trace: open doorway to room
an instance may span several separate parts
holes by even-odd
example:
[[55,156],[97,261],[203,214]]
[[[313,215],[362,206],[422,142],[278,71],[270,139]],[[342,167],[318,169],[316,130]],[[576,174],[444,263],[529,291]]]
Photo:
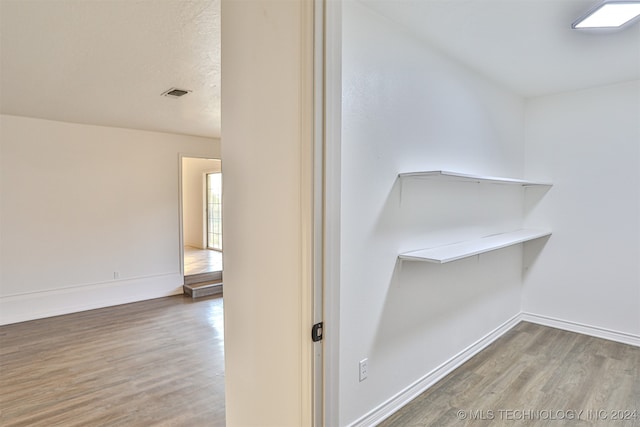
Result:
[[221,161],[217,159],[192,157],[182,157],[181,161],[182,223],[182,231],[181,248],[185,293],[195,297],[214,294],[222,292],[222,273],[223,269],[222,254],[222,214],[221,198],[222,186]]

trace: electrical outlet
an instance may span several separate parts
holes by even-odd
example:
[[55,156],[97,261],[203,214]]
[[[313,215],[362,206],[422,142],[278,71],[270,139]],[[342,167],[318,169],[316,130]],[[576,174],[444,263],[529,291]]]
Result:
[[368,358],[365,358],[359,362],[359,381],[361,382],[363,381],[367,378],[368,374]]
[[120,279],[118,278],[120,277],[119,272],[115,271],[114,271],[113,276],[114,280]]

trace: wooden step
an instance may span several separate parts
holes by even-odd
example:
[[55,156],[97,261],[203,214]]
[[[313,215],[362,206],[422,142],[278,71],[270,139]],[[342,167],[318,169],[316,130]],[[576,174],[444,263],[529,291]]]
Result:
[[222,271],[212,272],[202,273],[184,276],[184,285],[191,285],[201,283],[210,282],[218,280],[222,280]]
[[211,295],[222,294],[223,288],[222,280],[215,280],[215,281],[193,284],[185,284],[183,287],[184,294],[192,297],[193,298],[197,298]]

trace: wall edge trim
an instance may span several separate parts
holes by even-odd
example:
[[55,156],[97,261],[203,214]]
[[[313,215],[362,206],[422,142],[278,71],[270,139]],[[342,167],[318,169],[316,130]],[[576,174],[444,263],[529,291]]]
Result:
[[179,273],[174,273],[135,278],[127,280],[121,279],[107,285],[103,283],[84,286],[50,290],[34,293],[0,297],[0,325],[10,324],[101,308],[117,305],[181,294],[182,290],[183,278]]
[[556,318],[532,313],[522,312],[520,316],[522,321],[528,322],[572,332],[630,345],[640,347],[640,336],[629,333],[617,331],[610,329]]
[[122,282],[132,282],[142,280],[163,278],[175,275],[180,273],[175,272],[173,273],[162,273],[143,276],[137,276],[125,278],[121,278],[105,281],[85,283],[76,284],[53,288],[4,295],[0,295],[0,300],[5,299],[18,299],[31,297],[46,293],[61,293],[72,292],[80,288],[111,287]]
[[348,425],[351,427],[362,427],[376,425],[393,414],[454,370],[467,361],[521,322],[521,314],[520,312],[484,336],[427,374],[357,420]]
[[632,334],[584,324],[531,313],[521,312],[492,331],[427,374],[357,420],[351,423],[348,427],[362,427],[376,425],[392,415],[416,397],[474,356],[514,327],[523,321],[603,339],[630,345],[640,347],[640,336]]

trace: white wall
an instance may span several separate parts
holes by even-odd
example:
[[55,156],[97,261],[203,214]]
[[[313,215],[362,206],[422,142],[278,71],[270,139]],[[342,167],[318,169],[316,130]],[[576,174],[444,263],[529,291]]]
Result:
[[183,206],[183,236],[184,244],[190,246],[203,249],[206,248],[206,183],[206,173],[216,173],[221,171],[221,161],[218,159],[207,159],[186,157],[182,159],[182,184]]
[[1,119],[1,179],[0,303],[2,324],[178,293],[181,285],[179,250],[178,195],[178,173],[179,153],[218,157],[219,141],[205,138],[67,123],[3,115]]
[[[450,60],[393,23],[357,2],[345,2],[343,9],[342,197],[341,204],[340,356],[339,425],[349,425],[407,388],[514,318],[520,311],[522,248],[517,246],[445,265],[396,261],[399,252],[455,242],[521,227],[523,220],[523,189],[504,186],[455,183],[406,182],[401,189],[396,175],[400,172],[440,169],[497,176],[523,177],[524,168],[524,101]],[[358,381],[358,362],[366,357],[369,361],[368,379]]]
[[621,334],[632,334],[638,340],[640,336],[640,81],[536,98],[527,101],[526,152],[526,169],[528,174],[553,181],[554,186],[542,203],[532,207],[527,222],[532,225],[549,224],[554,233],[544,250],[530,257],[531,266],[525,276],[523,311],[537,315]]
[[311,424],[311,279],[309,273],[312,243],[308,237],[313,228],[309,215],[312,197],[311,182],[312,147],[309,120],[313,116],[311,92],[312,86],[312,26],[311,1],[222,1],[222,80],[223,141],[222,152],[224,181],[223,204],[225,251],[225,393],[227,426],[306,426]]

